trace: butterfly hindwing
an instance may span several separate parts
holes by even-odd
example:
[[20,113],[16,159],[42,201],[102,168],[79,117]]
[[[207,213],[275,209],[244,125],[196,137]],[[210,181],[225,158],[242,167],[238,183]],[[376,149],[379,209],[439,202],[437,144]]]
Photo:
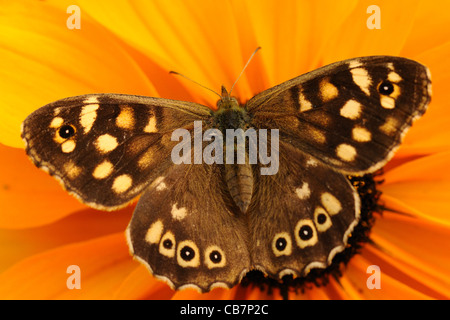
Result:
[[135,257],[144,262],[155,276],[168,282],[173,288],[190,287],[206,291],[218,286],[231,287],[236,284],[250,267],[250,259],[247,243],[247,232],[244,216],[236,214],[233,202],[223,185],[221,167],[214,165],[192,165],[183,164],[173,167],[162,176],[158,177],[154,184],[142,194],[127,230],[129,244]]
[[171,151],[176,142],[171,141],[172,131],[177,128],[191,128],[194,120],[202,119],[209,116],[209,109],[200,105],[163,99],[127,95],[104,94],[80,96],[59,100],[41,108],[30,115],[23,123],[22,136],[27,143],[26,151],[37,166],[47,171],[58,179],[66,189],[84,202],[94,207],[104,209],[113,209],[124,205],[138,195],[152,181],[173,164],[170,158]]
[[[252,237],[251,248],[253,267],[263,271],[275,278],[281,278],[286,275],[291,274],[295,277],[307,275],[312,268],[325,268],[330,264],[333,257],[344,249],[351,232],[359,220],[360,212],[359,196],[346,177],[339,173],[331,170],[321,162],[310,156],[303,153],[284,142],[280,142],[280,169],[277,175],[260,176],[253,200],[248,212],[250,224],[250,233]],[[271,192],[268,198],[266,192]]]
[[256,126],[264,125],[280,129],[280,136],[282,140],[288,141],[301,150],[314,156],[339,171],[357,175],[374,172],[386,163],[391,157],[414,120],[421,116],[425,111],[431,96],[431,81],[428,69],[417,62],[403,58],[383,56],[375,56],[347,60],[329,65],[293,79],[257,95],[247,103],[247,107],[254,115],[253,120]]

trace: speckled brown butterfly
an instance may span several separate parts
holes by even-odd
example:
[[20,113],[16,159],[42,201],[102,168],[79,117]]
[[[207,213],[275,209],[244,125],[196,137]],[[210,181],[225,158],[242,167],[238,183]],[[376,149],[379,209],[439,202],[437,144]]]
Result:
[[[311,269],[327,267],[334,256],[345,248],[349,236],[360,217],[360,197],[346,177],[372,173],[383,166],[392,156],[412,122],[424,113],[432,95],[429,69],[418,63],[404,58],[384,56],[373,56],[347,60],[326,66],[264,91],[241,105],[223,89],[216,111],[195,103],[148,97],[114,94],[95,94],[67,98],[49,104],[32,113],[23,123],[22,136],[26,143],[26,151],[36,166],[48,172],[60,181],[66,190],[88,205],[99,209],[112,210],[123,206],[142,193],[126,232],[131,252],[157,277],[166,281],[174,288],[194,287],[204,292],[218,286],[232,287],[250,270],[257,269],[276,279],[289,275],[304,277]],[[192,143],[204,150],[212,138],[195,142],[194,120],[202,123],[201,135],[213,127],[223,133],[228,129],[279,129],[279,140],[276,151],[279,155],[279,169],[275,175],[262,175],[260,170],[265,164],[250,164],[248,159],[241,164],[172,163],[172,151],[180,142],[171,136],[175,129],[184,129],[191,134]]]

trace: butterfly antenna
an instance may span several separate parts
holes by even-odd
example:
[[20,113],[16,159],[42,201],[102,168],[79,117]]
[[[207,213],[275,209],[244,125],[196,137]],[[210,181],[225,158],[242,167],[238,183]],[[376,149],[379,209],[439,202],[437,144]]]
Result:
[[231,93],[234,87],[242,75],[252,59],[257,52],[258,51],[262,48],[261,47],[257,47],[250,57],[245,65],[242,70],[240,74],[232,86],[230,90],[229,95],[231,95]]
[[214,93],[220,97],[221,98],[223,97],[218,93],[211,89],[195,81],[180,73],[173,71],[169,71],[170,74],[173,74],[178,75],[198,85],[203,88],[208,90]]

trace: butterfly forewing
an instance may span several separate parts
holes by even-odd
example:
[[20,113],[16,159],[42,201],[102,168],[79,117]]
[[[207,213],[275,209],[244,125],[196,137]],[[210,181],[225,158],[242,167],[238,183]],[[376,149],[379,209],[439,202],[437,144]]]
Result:
[[397,57],[375,56],[346,60],[313,71],[261,93],[250,100],[247,104],[248,109],[254,113],[255,126],[267,125],[280,129],[280,135],[284,141],[288,141],[298,148],[314,156],[337,170],[351,174],[362,174],[376,171],[390,159],[405,133],[415,119],[421,116],[425,111],[431,96],[431,81],[428,69],[415,61]]
[[192,129],[192,122],[209,116],[209,109],[200,105],[163,99],[124,95],[105,94],[79,96],[57,101],[39,109],[33,113],[24,121],[22,135],[27,145],[26,150],[36,165],[48,171],[62,182],[64,187],[84,202],[96,208],[113,209],[124,205],[142,192],[144,188],[174,163],[167,161],[176,142],[171,141],[172,130],[179,128]]

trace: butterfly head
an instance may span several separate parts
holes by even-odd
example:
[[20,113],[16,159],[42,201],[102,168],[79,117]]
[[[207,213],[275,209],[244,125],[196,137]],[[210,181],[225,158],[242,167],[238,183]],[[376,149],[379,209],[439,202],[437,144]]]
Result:
[[218,109],[223,111],[224,110],[235,109],[239,109],[241,108],[237,99],[229,94],[224,86],[222,86],[221,97],[218,101],[217,104]]

